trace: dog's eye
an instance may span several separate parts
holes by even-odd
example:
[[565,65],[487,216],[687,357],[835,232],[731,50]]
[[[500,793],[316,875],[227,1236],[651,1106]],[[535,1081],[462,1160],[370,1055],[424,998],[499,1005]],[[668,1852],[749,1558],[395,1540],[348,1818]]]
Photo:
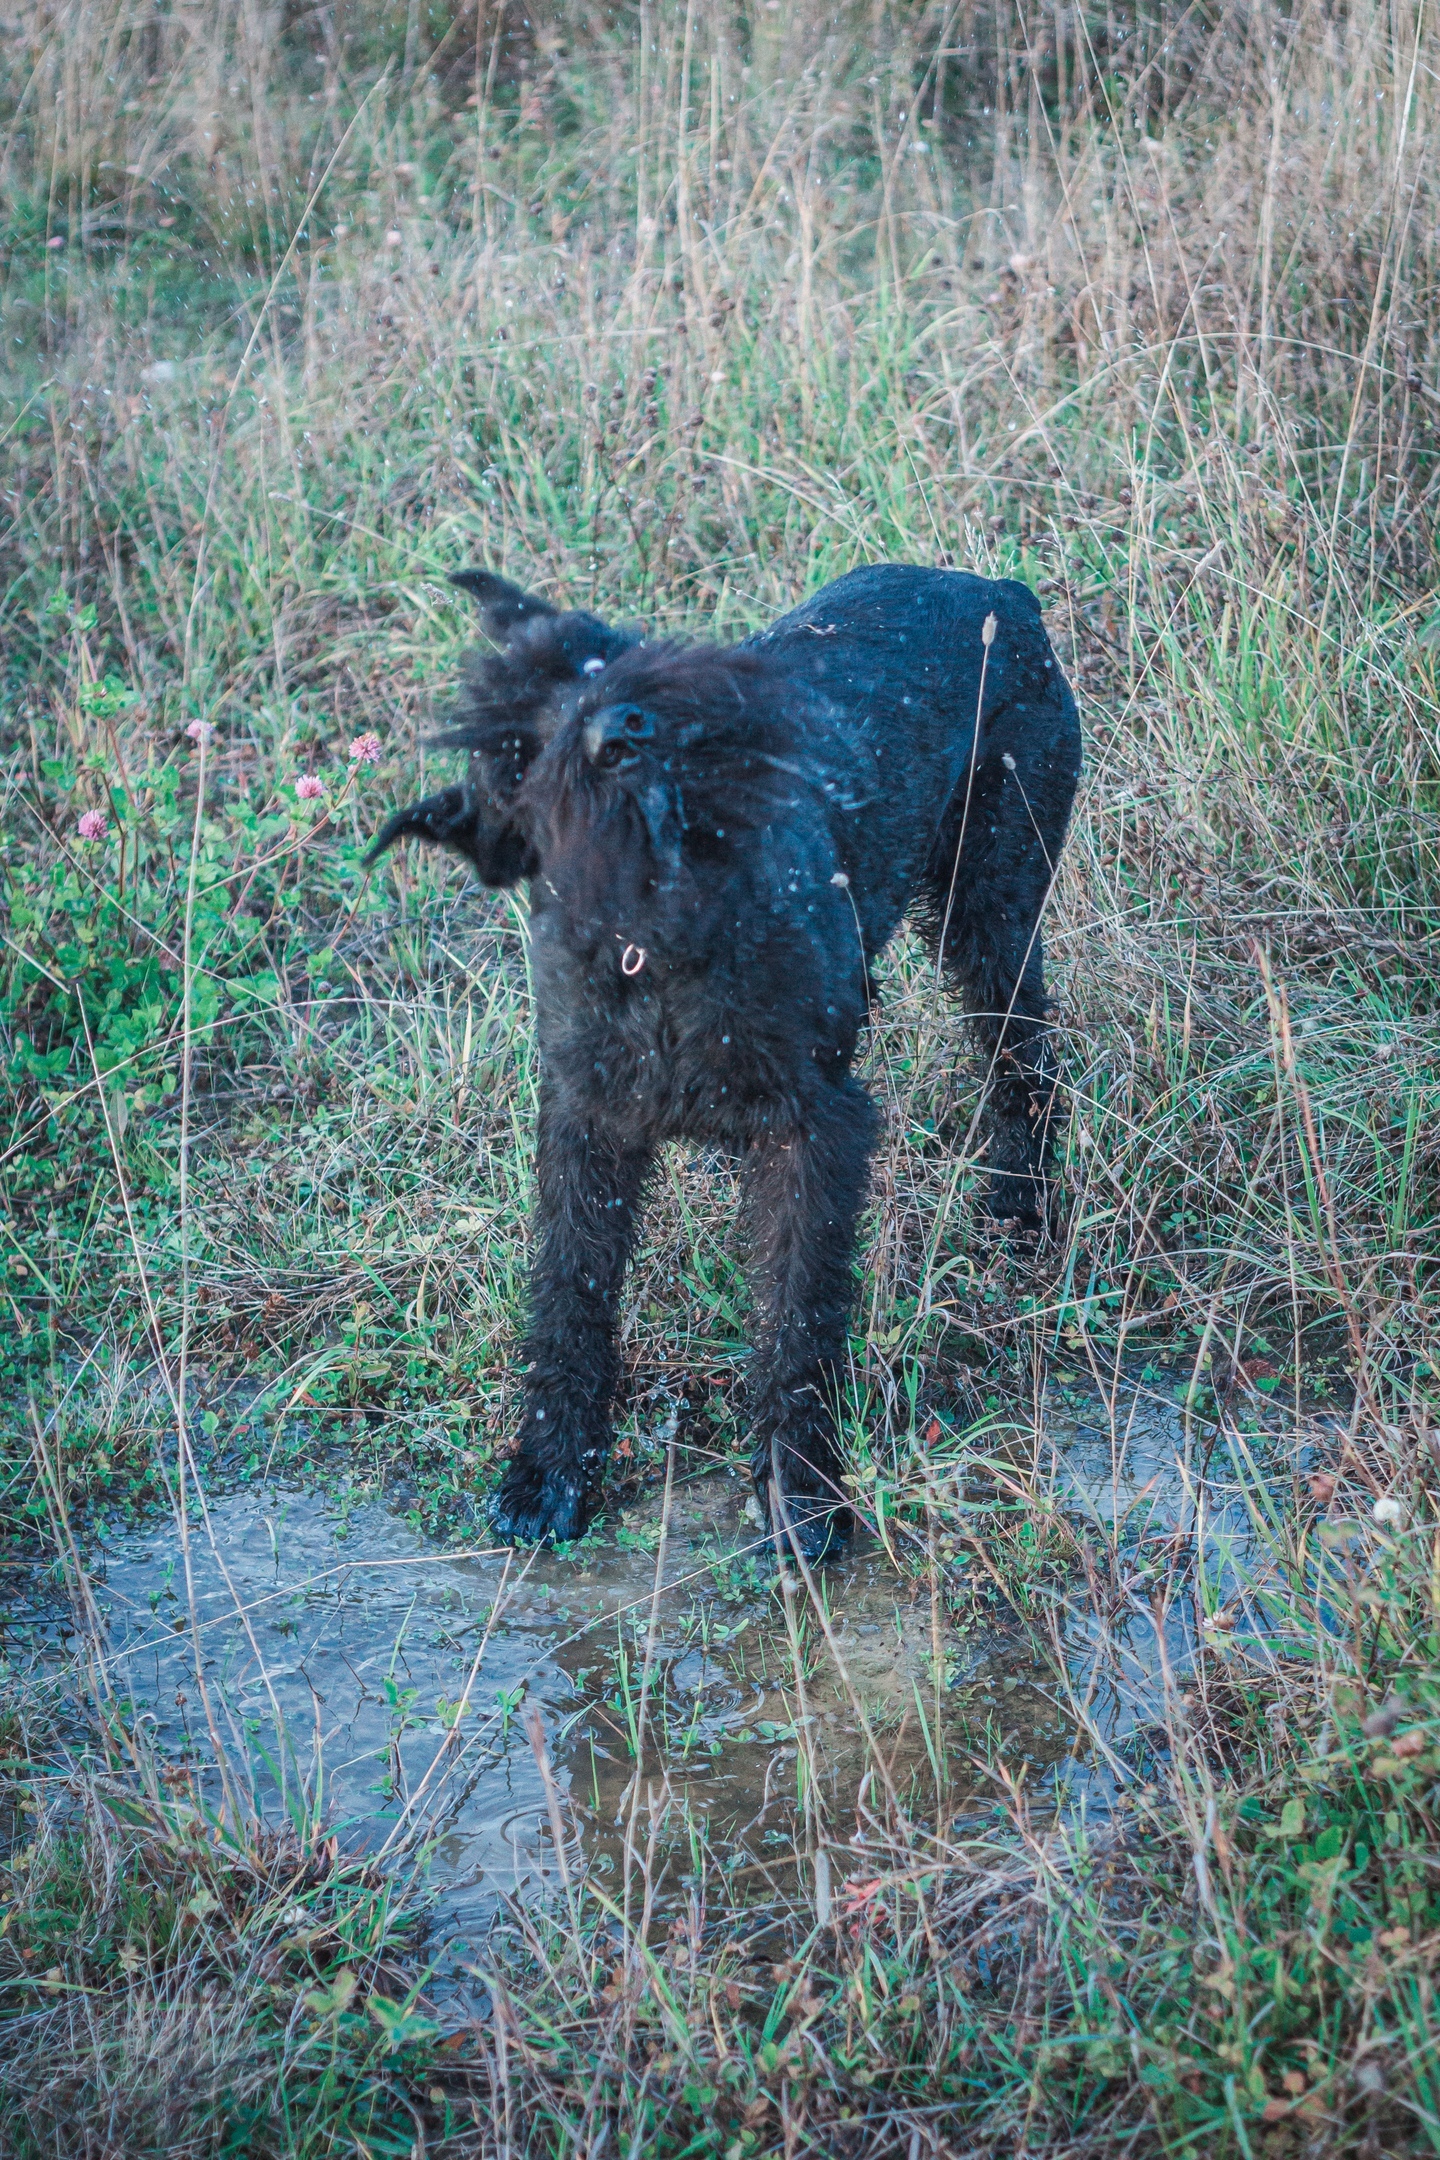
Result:
[[597,767],[608,770],[639,763],[642,755],[640,745],[656,733],[655,719],[640,707],[617,704],[600,711],[582,730],[585,753]]

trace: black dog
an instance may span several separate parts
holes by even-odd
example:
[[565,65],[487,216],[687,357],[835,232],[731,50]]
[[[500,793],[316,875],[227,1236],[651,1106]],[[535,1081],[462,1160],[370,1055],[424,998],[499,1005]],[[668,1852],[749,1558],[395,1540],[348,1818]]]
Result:
[[561,613],[488,572],[460,573],[500,651],[472,662],[448,743],[471,750],[470,777],[389,820],[373,852],[408,834],[457,849],[492,887],[528,879],[542,1079],[537,1164],[538,1212],[522,1438],[493,1505],[495,1534],[513,1542],[576,1537],[594,1506],[608,1449],[620,1290],[657,1144],[677,1137],[720,1144],[744,1162],[756,1214],[760,1324],[752,1407],[756,1488],[807,1557],[819,1558],[846,1536],[834,1407],[852,1292],[852,1248],[879,1120],[850,1069],[870,992],[869,967],[909,908],[971,1009],[990,1057],[990,1212],[1038,1229],[1053,1081],[1039,930],[1081,764],[1077,712],[1026,586],[892,564],[855,571],[738,648],[645,643],[585,613]]

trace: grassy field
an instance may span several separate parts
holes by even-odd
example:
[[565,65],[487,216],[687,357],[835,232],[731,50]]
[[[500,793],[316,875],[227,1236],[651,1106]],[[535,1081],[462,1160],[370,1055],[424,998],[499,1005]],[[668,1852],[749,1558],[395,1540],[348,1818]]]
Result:
[[[522,911],[431,856],[360,865],[380,816],[413,795],[472,624],[443,576],[478,562],[573,602],[693,633],[741,634],[856,562],[900,557],[1026,578],[1081,700],[1088,766],[1048,931],[1067,1082],[1058,1235],[1038,1257],[993,1251],[978,1234],[974,1064],[915,947],[890,952],[865,1071],[885,1110],[847,1400],[857,1491],[943,1633],[1000,1620],[1046,1633],[1059,1600],[1087,1599],[1102,1630],[1183,1621],[1194,1652],[1160,1692],[1151,1752],[1110,1821],[1085,1827],[1039,1806],[1003,1733],[973,1735],[996,1805],[956,1821],[879,1801],[867,1856],[807,1854],[779,1949],[750,1959],[744,1905],[704,1855],[688,1922],[614,1936],[590,1886],[496,1938],[492,2017],[444,2045],[416,1996],[424,1951],[417,1910],[343,1850],[179,1802],[142,1746],[36,1677],[19,1620],[6,1633],[0,1953],[0,2139],[14,2154],[895,2155],[1379,2155],[1440,2152],[1434,1969],[1440,1949],[1440,1335],[1436,1289],[1440,890],[1440,31],[1424,0],[1034,10],[953,0],[838,5],[263,5],[254,0],[40,0],[0,22],[0,317],[4,331],[0,921],[0,1556],[17,1614],[40,1571],[78,1600],[95,1529],[261,1473],[372,1485],[435,1533],[462,1533],[511,1431],[534,1084]],[[677,1155],[665,1170],[628,1314],[623,1497],[663,1475],[667,1422],[693,1465],[744,1452],[744,1270],[728,1177]],[[1046,1492],[1041,1443],[1057,1389],[1122,1407],[1132,1385],[1180,1404],[1193,1443],[1249,1459],[1255,1554],[1241,1607],[1218,1612],[1203,1544],[1080,1537]]]

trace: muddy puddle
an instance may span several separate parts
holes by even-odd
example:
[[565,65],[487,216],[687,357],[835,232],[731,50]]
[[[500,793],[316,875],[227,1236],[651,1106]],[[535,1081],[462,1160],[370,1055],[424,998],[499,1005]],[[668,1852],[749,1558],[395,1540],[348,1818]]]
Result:
[[[1048,1502],[1084,1541],[1134,1554],[1106,1600],[1069,1581],[1039,1618],[1051,1657],[999,1606],[957,1628],[952,1610],[936,1615],[929,1575],[888,1544],[863,1533],[849,1561],[818,1576],[819,1613],[803,1583],[786,1595],[748,1509],[749,1481],[736,1469],[674,1479],[663,1553],[660,1491],[568,1556],[431,1544],[375,1498],[251,1488],[212,1498],[184,1548],[168,1519],[108,1546],[93,1568],[100,1669],[122,1719],[145,1722],[163,1755],[210,1765],[217,1738],[266,1815],[339,1827],[347,1839],[411,1864],[419,1849],[448,1933],[460,1940],[485,1926],[501,1893],[532,1893],[553,1882],[552,1799],[560,1797],[592,1870],[618,1873],[628,1822],[654,1823],[629,1803],[643,1694],[645,1783],[683,1797],[678,1838],[704,1837],[723,1866],[781,1879],[807,1811],[848,1841],[878,1755],[890,1784],[926,1818],[991,1803],[976,1757],[998,1750],[1041,1801],[1102,1813],[1138,1766],[1133,1742],[1160,1716],[1162,1665],[1181,1675],[1197,1652],[1194,1602],[1175,1599],[1161,1631],[1146,1610],[1147,1556],[1183,1534],[1220,1599],[1243,1565],[1250,1524],[1234,1462],[1190,1459],[1179,1413],[1138,1393],[1090,1424],[1056,1412],[1039,1465]],[[933,1649],[939,1639],[946,1672],[937,1692]]]

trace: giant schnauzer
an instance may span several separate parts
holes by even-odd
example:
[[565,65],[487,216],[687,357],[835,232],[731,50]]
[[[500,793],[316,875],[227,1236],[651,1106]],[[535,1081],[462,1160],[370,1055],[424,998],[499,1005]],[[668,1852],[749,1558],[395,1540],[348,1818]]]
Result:
[[835,1417],[852,1289],[852,1252],[879,1117],[851,1070],[876,958],[908,909],[978,1025],[988,1057],[990,1214],[1032,1231],[1042,1226],[1053,1075],[1039,929],[1081,766],[1077,711],[1026,586],[948,571],[880,564],[845,575],[762,633],[734,647],[645,641],[583,612],[563,613],[487,571],[458,573],[498,651],[472,659],[448,744],[470,750],[469,777],[388,820],[373,852],[409,834],[464,854],[490,887],[528,881],[541,1074],[535,1245],[521,1438],[492,1507],[495,1533],[509,1542],[574,1539],[594,1508],[609,1444],[621,1284],[659,1142],[679,1138],[717,1144],[741,1161],[754,1207],[759,1321],[751,1410],[755,1485],[776,1531],[814,1560],[843,1544],[847,1531]]

